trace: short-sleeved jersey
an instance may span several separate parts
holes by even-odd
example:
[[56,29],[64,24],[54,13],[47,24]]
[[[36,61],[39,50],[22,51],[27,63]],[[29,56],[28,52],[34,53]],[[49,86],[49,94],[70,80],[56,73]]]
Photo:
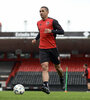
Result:
[[[50,18],[45,19],[47,20],[41,20],[37,22],[38,30],[39,28],[40,39],[39,48],[41,49],[45,49],[56,48],[56,39],[55,41],[56,34],[58,31],[57,30],[63,31],[62,30],[62,29],[57,20]],[[45,29],[51,29],[52,31],[52,33],[45,33]],[[57,31],[56,33],[54,32]]]

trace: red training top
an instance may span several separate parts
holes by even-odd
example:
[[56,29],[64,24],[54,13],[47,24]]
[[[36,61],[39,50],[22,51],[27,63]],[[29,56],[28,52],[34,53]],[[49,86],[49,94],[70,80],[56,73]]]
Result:
[[[56,48],[56,39],[55,41],[56,34],[64,34],[64,32],[62,28],[58,22],[57,20],[50,18],[45,19],[47,20],[41,20],[37,22],[38,30],[39,28],[39,33],[37,37],[36,38],[37,41],[40,37],[40,41],[39,48],[42,49],[47,49]],[[50,33],[45,33],[45,29],[50,29],[53,31]]]
[[87,68],[88,72],[87,78],[90,79],[90,68]]

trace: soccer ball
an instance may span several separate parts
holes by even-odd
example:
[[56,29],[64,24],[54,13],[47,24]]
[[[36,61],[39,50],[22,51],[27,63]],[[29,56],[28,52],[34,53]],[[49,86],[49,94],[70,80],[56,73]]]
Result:
[[25,91],[25,89],[23,85],[22,84],[18,84],[14,86],[13,90],[15,94],[23,94]]

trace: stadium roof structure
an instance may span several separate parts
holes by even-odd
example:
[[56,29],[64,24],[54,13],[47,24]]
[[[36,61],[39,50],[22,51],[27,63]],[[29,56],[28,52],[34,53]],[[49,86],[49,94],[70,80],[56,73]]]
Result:
[[[0,52],[17,52],[15,51],[19,49],[23,52],[38,53],[39,51],[38,47],[39,43],[38,41],[36,45],[32,45],[32,39],[34,39],[37,34],[37,32],[0,32]],[[62,53],[78,54],[90,54],[90,38],[89,36],[87,37],[83,35],[83,32],[65,32],[64,37],[63,35],[61,36],[57,36],[56,40],[58,49],[59,49],[59,52]]]

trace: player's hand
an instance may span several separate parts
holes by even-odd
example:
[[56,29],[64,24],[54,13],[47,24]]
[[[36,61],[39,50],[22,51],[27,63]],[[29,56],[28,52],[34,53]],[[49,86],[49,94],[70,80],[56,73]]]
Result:
[[32,44],[36,44],[36,39],[33,39],[32,42]]
[[50,29],[45,29],[44,33],[51,33],[53,31]]

